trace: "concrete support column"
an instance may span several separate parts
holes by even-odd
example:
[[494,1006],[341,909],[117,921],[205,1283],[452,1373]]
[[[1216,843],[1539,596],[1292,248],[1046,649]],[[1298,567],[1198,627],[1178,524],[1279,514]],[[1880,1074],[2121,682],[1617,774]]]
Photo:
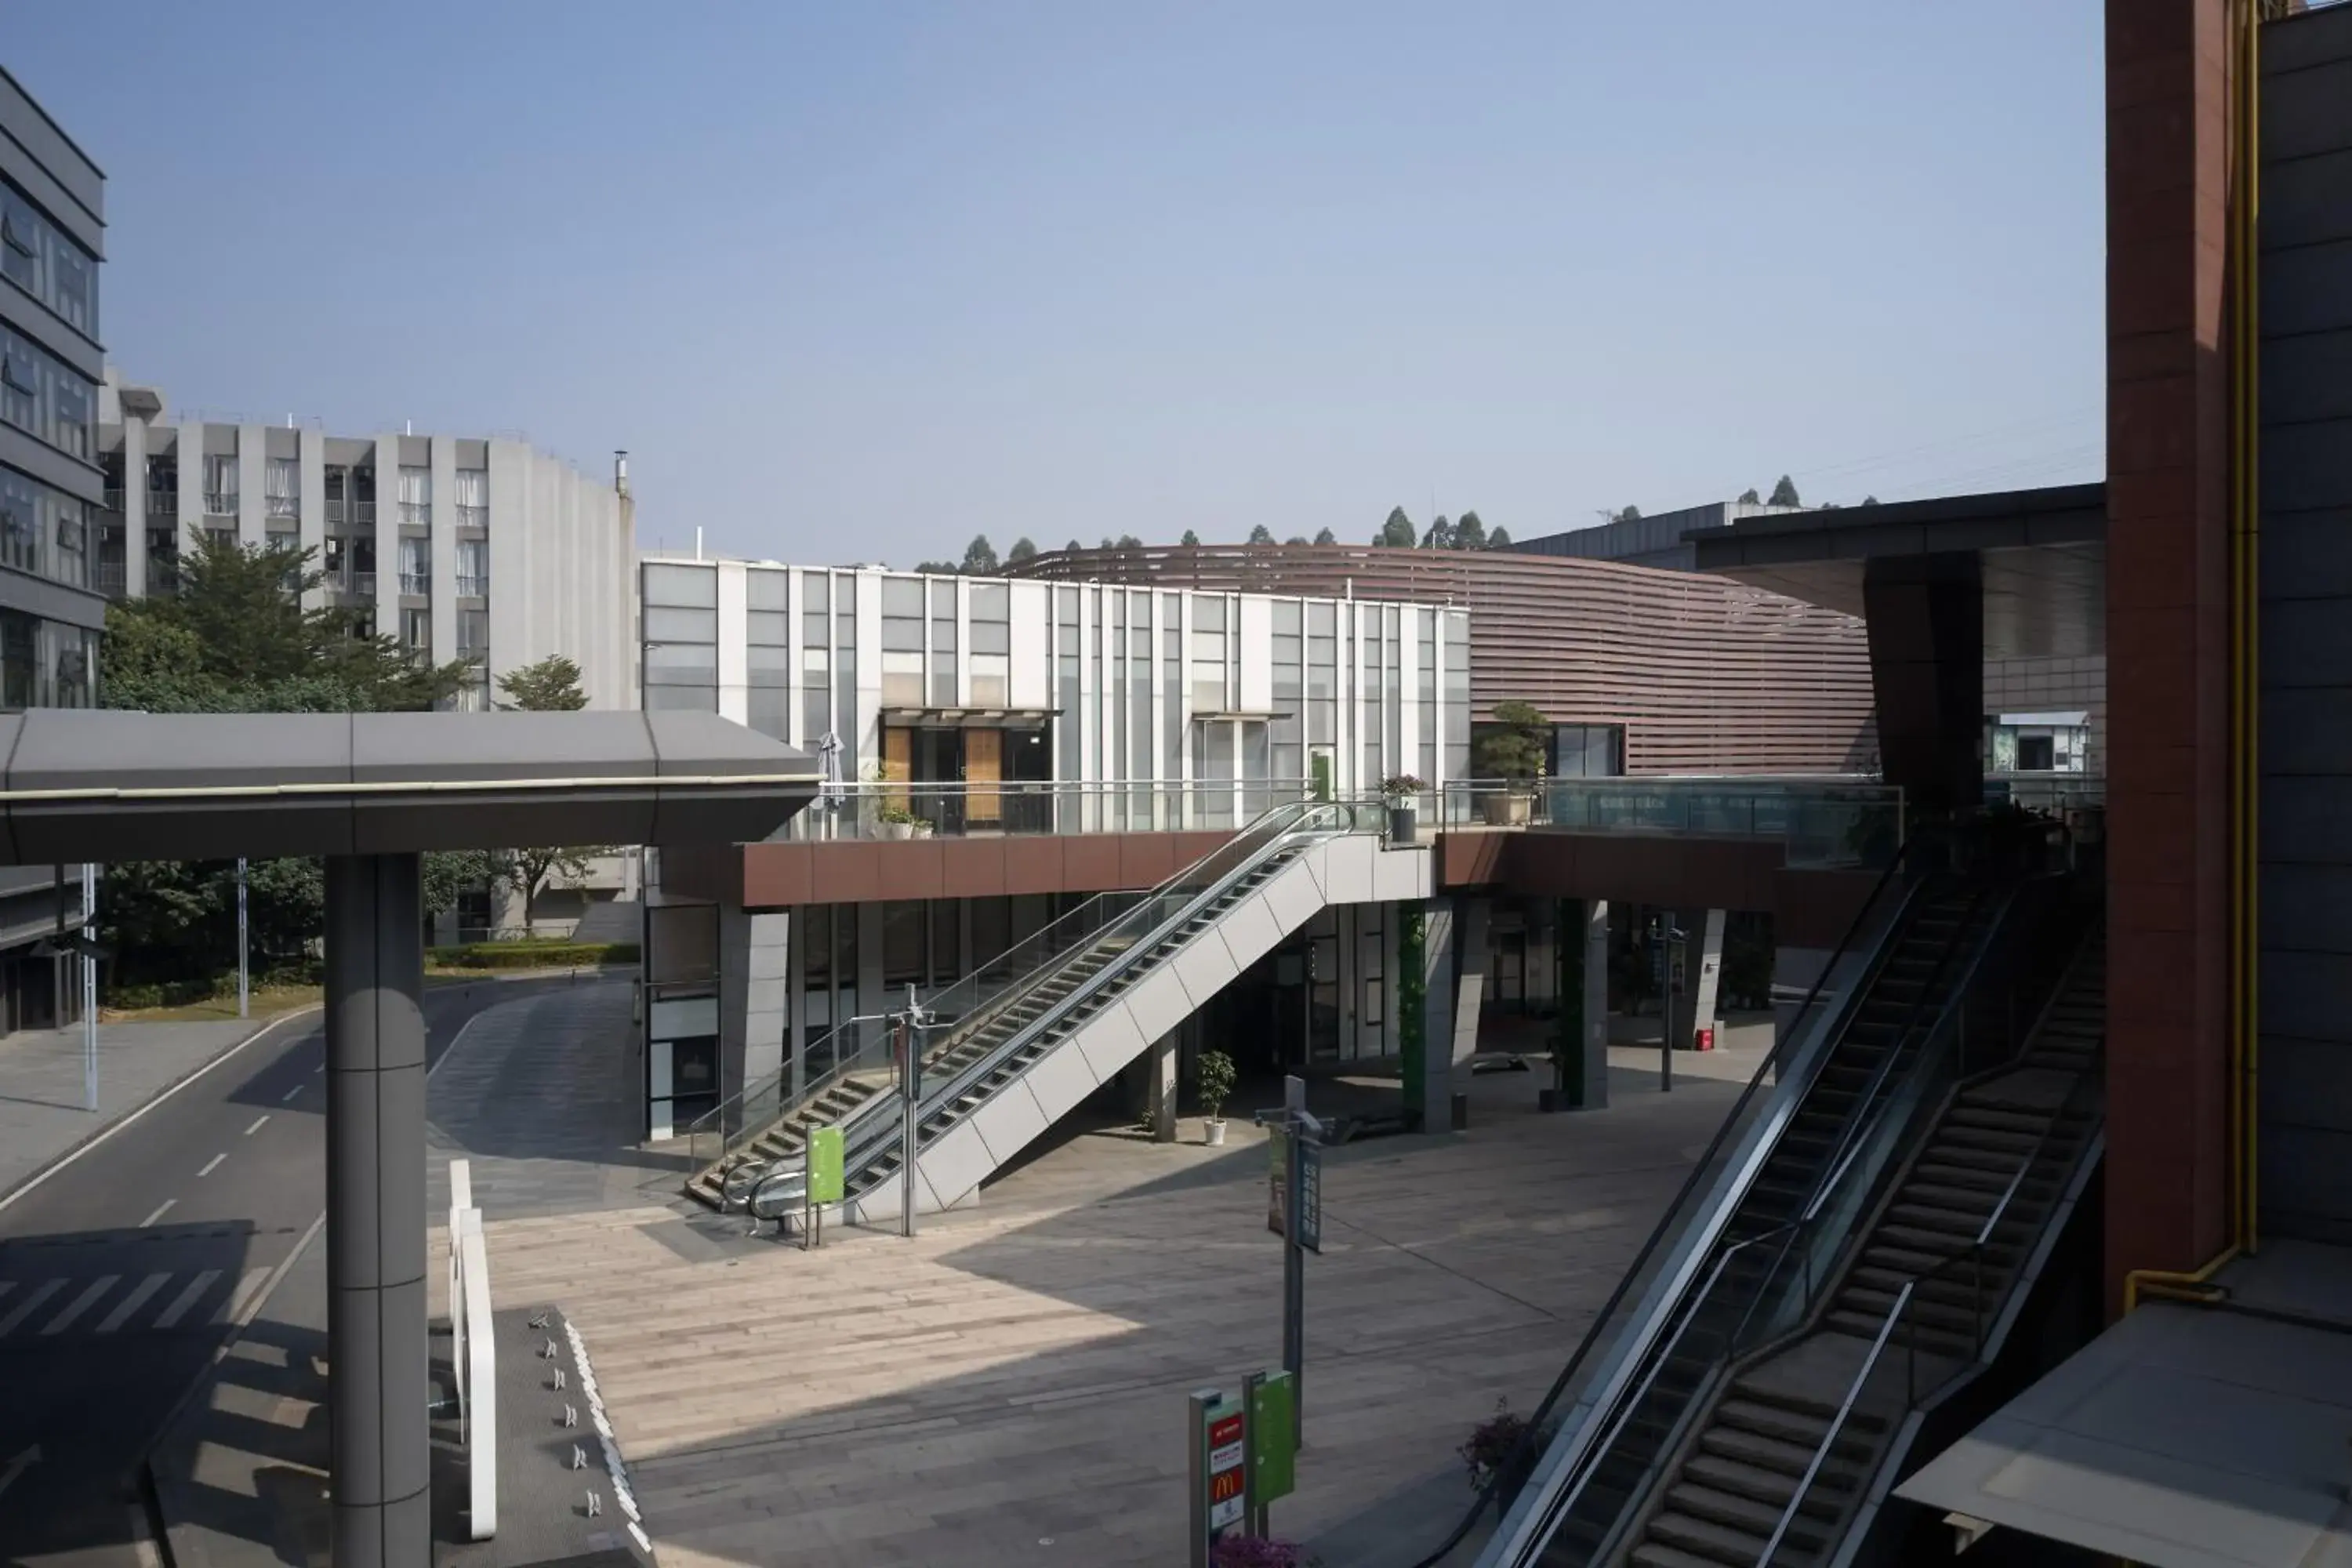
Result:
[[1150,1047],[1145,1057],[1149,1081],[1149,1107],[1154,1142],[1174,1143],[1177,1140],[1179,1079],[1178,1076],[1180,1032],[1172,1029]]
[[1591,1110],[1609,1107],[1608,979],[1610,951],[1610,904],[1598,899],[1584,901],[1582,994],[1580,998],[1582,1090],[1581,1106]]
[[1452,1080],[1462,1078],[1465,1065],[1476,1051],[1480,1019],[1488,973],[1491,900],[1473,897],[1460,901],[1455,936],[1460,957],[1449,1065],[1449,1090],[1463,1086]]
[[427,1568],[431,1561],[425,1242],[425,1033],[420,1003],[423,981],[419,856],[330,857],[325,867],[328,1247],[331,1473],[332,1494],[332,1560],[339,1568]]
[[1682,912],[1675,918],[1684,932],[1684,984],[1680,993],[1673,996],[1670,1019],[1674,1049],[1695,1048],[1697,1029],[1711,1026],[1716,1015],[1727,912],[1719,909]]
[[1969,554],[1871,557],[1864,564],[1864,590],[1875,710],[1885,781],[1904,788],[1907,807],[1933,814],[1976,807],[1982,795],[1983,654],[1981,557]]
[[1439,1133],[1450,1128],[1451,1071],[1454,1015],[1454,955],[1456,904],[1453,900],[1432,899],[1425,908],[1423,959],[1424,977],[1423,1069],[1419,1085],[1408,1085],[1408,1094],[1416,1094],[1422,1131]]
[[730,902],[719,906],[719,1018],[722,1094],[768,1086],[771,1100],[777,1090],[773,1081],[785,1066],[786,994],[789,976],[788,915],[782,910],[751,911]]

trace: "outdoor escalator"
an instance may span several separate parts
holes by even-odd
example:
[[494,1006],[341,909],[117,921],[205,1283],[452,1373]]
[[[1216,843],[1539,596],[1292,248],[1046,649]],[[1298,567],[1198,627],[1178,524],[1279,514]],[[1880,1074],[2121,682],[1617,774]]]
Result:
[[[1965,1087],[1993,1068],[2013,1063],[2079,945],[2087,879],[2068,873],[2062,858],[1984,855],[1941,837],[1906,844],[1853,923],[1769,1062],[1748,1086],[1656,1231],[1538,1407],[1519,1459],[1498,1469],[1498,1488],[1521,1480],[1477,1563],[1502,1565],[1643,1563],[1651,1568],[1814,1560],[1825,1504],[1804,1472],[1787,1479],[1789,1524],[1755,1487],[1714,1489],[1707,1478],[1737,1482],[1818,1442],[1817,1474],[1870,1439],[1867,1411],[1844,1428],[1749,1378],[1759,1359],[1833,1310],[1862,1313],[1881,1303],[1868,1290],[1832,1300],[1873,1226],[1897,1241],[1916,1212],[1883,1216],[1890,1194]],[[1475,1513],[1427,1563],[1468,1561],[1447,1555],[1474,1528]]]

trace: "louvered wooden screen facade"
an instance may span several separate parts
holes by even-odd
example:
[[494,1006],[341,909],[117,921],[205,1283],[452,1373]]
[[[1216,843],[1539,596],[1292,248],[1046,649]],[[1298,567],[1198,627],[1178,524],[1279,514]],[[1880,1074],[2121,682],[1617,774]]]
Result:
[[1859,619],[1716,577],[1604,562],[1492,552],[1437,552],[1355,545],[1154,547],[1048,552],[1006,568],[1010,575],[1224,591],[1328,595],[1465,606],[1470,612],[1473,717],[1485,721],[1499,701],[1527,700],[1557,723],[1622,724],[1626,739],[1625,770],[1638,773],[1868,773],[1877,767],[1865,630]]

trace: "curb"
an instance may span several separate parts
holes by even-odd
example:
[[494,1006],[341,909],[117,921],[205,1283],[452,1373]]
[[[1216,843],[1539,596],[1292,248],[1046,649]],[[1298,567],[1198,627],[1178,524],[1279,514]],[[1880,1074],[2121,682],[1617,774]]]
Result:
[[0,1194],[0,1210],[4,1210],[119,1131],[131,1124],[155,1107],[279,1026],[323,1011],[315,1005],[302,1007],[260,1025],[243,1037],[234,1041],[184,1076],[166,1085],[110,1121],[89,1131],[45,1164]]

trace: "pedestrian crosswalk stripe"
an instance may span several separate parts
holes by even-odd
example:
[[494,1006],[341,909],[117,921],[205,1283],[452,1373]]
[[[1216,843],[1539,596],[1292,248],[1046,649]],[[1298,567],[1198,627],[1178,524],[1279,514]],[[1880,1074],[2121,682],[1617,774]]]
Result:
[[153,1326],[159,1329],[169,1329],[194,1306],[210,1286],[220,1278],[220,1269],[203,1270],[187,1285],[157,1319]]
[[124,1322],[173,1277],[170,1273],[150,1274],[137,1286],[96,1326],[95,1333],[110,1334],[121,1329]]
[[226,1323],[241,1311],[271,1272],[269,1268],[254,1268],[245,1273],[229,1300],[225,1302],[214,1320],[215,1323]]
[[68,1282],[62,1279],[53,1279],[45,1282],[4,1317],[0,1317],[0,1338],[5,1338],[62,1289]]
[[107,1275],[100,1278],[88,1286],[61,1311],[40,1330],[42,1336],[50,1336],[64,1332],[91,1305],[107,1292],[121,1278],[117,1275]]

